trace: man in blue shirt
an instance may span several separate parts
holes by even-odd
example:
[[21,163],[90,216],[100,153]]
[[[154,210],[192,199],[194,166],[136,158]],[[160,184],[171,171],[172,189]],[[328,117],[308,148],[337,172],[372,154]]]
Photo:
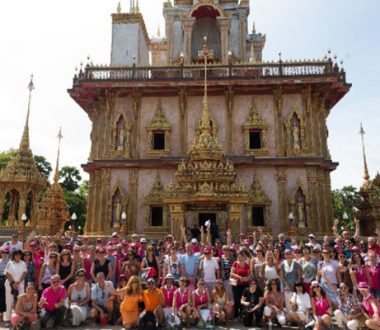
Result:
[[198,275],[198,271],[199,257],[197,254],[193,254],[192,247],[190,243],[186,244],[186,254],[182,255],[180,259],[181,275],[185,277],[190,281],[189,285],[194,287],[195,289],[195,279],[196,279]]

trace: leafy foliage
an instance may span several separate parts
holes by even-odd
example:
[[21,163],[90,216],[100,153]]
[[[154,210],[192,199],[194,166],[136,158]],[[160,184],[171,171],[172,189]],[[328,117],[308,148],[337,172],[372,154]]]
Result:
[[48,179],[52,170],[52,166],[50,162],[48,162],[44,156],[35,155],[34,158],[35,161],[38,169],[42,175],[46,177]]
[[63,189],[69,191],[73,192],[77,190],[79,188],[82,178],[78,169],[74,167],[70,166],[65,166],[61,168],[60,173],[60,179],[61,177],[60,183]]
[[64,196],[69,208],[70,216],[74,213],[77,215],[77,219],[74,224],[73,221],[66,223],[66,230],[70,225],[76,228],[84,228],[86,220],[86,214],[87,210],[86,207],[88,192],[88,180],[82,182],[82,183],[76,191],[64,190]]
[[[338,228],[347,227],[351,229],[355,227],[354,223],[355,209],[360,197],[359,193],[356,187],[350,186],[345,186],[341,189],[336,189],[332,191],[333,199],[333,209],[334,217],[340,220],[338,224]],[[348,216],[347,220],[343,219],[344,212],[346,212]]]
[[7,166],[7,165],[12,159],[15,155],[16,154],[16,150],[13,149],[9,149],[9,150],[1,152],[0,153],[0,170],[1,170]]

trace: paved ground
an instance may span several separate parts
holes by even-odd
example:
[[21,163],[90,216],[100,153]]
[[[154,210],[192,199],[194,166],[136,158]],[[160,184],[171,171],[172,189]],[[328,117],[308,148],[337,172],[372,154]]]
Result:
[[[80,327],[73,327],[69,328],[63,327],[64,328],[59,328],[59,330],[96,330],[94,329],[101,330],[121,330],[123,326],[101,326],[100,324],[96,324],[91,322],[89,322],[84,325]],[[230,325],[226,326],[218,326],[214,329],[217,330],[241,330],[245,329],[250,330],[257,330],[261,329],[263,330],[268,328],[262,328],[254,327],[248,328],[246,327],[240,323],[231,323]],[[299,328],[289,327],[277,328],[273,327],[273,330],[281,329],[282,330],[294,330]],[[0,330],[9,330],[9,328],[4,328],[4,323],[0,323]],[[200,329],[194,328],[186,328],[186,330],[198,330]]]

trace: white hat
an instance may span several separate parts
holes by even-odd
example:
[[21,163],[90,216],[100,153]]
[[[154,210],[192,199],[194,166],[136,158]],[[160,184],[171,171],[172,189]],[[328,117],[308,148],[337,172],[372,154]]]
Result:
[[198,243],[198,242],[196,238],[193,238],[191,241],[191,243]]
[[117,232],[113,232],[112,235],[112,237],[117,236],[119,236]]
[[165,280],[168,279],[174,279],[174,276],[170,273],[169,273],[165,276]]
[[146,241],[147,243],[146,238],[141,238],[140,241],[140,243],[146,243]]
[[315,235],[311,233],[311,234],[308,235],[309,238],[315,238]]

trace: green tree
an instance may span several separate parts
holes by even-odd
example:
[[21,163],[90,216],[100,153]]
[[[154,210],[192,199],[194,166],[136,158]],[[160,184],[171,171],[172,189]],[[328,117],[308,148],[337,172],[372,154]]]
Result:
[[[345,186],[341,189],[336,189],[332,191],[333,201],[333,209],[334,217],[340,220],[338,224],[338,228],[347,227],[351,229],[355,228],[354,220],[355,212],[355,207],[359,200],[360,196],[358,191],[356,187],[352,186]],[[343,214],[346,212],[348,216],[347,220],[343,219]]]
[[64,188],[64,193],[65,199],[69,209],[70,214],[71,216],[74,212],[77,216],[77,220],[75,222],[71,221],[66,223],[65,228],[66,230],[71,225],[78,229],[80,226],[83,230],[86,220],[87,212],[87,207],[88,185],[88,180],[82,182],[82,184],[75,191],[65,190]]
[[35,155],[34,158],[35,161],[38,169],[42,175],[46,177],[48,179],[52,170],[52,167],[50,162],[48,162],[44,156]]
[[82,179],[79,171],[77,168],[70,166],[65,166],[61,168],[60,173],[60,179],[61,177],[60,183],[63,189],[69,191],[73,192],[77,190],[79,188],[81,179]]
[[7,166],[7,165],[12,159],[16,153],[16,150],[12,149],[9,149],[9,150],[1,152],[0,153],[0,170],[1,170]]

